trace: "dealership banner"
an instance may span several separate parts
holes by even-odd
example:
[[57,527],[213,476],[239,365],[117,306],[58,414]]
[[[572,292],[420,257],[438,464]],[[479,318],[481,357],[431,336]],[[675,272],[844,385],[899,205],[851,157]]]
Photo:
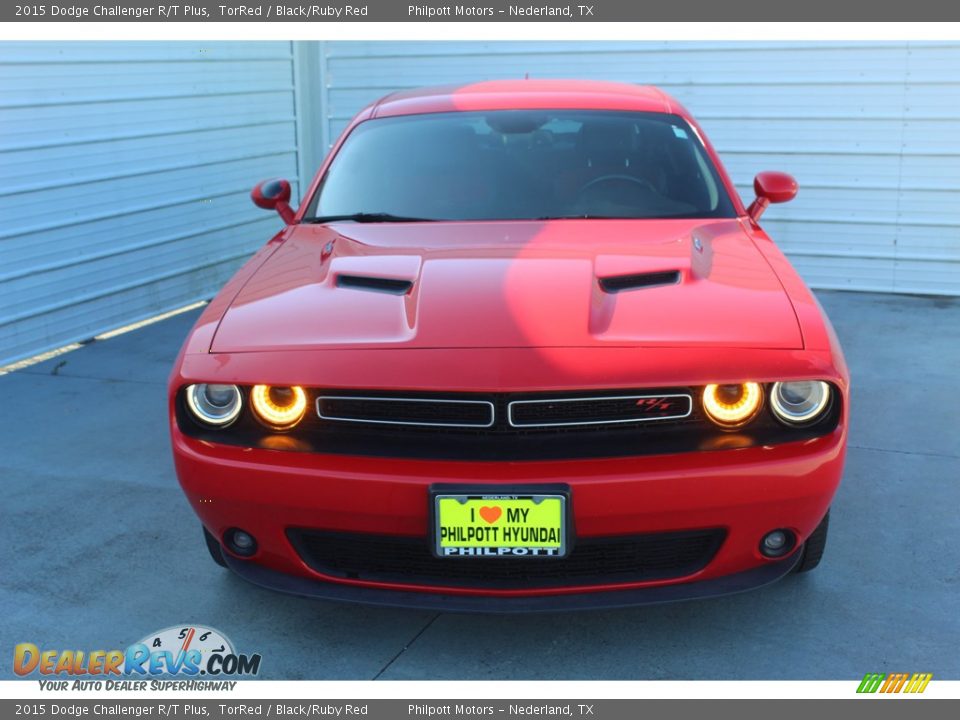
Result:
[[[603,720],[635,720],[642,717],[658,718],[675,717],[735,717],[739,720],[769,719],[790,720],[841,713],[850,718],[868,717],[872,720],[894,720],[902,717],[906,710],[897,702],[867,703],[855,700],[633,700],[628,699],[564,701],[530,699],[510,701],[485,698],[470,700],[358,700],[326,699],[304,700],[203,700],[175,701],[160,699],[129,700],[77,699],[46,701],[0,700],[0,717],[83,718],[103,717],[160,718],[219,720],[223,718],[313,718],[319,720],[447,720],[467,718],[520,718],[524,720],[543,720],[549,718]],[[912,720],[945,717],[957,708],[948,699],[918,702],[909,710]]]
[[670,22],[695,20],[712,22],[828,20],[832,22],[894,21],[905,22],[954,20],[960,16],[960,5],[919,0],[906,4],[888,0],[835,2],[814,0],[799,4],[770,3],[759,0],[729,0],[722,4],[707,0],[689,0],[683,3],[639,2],[632,0],[580,0],[565,2],[483,0],[471,3],[452,3],[439,0],[376,0],[341,2],[230,0],[196,0],[184,4],[141,0],[66,0],[50,2],[3,4],[0,8],[0,22],[313,22],[322,23],[402,21],[417,22]]

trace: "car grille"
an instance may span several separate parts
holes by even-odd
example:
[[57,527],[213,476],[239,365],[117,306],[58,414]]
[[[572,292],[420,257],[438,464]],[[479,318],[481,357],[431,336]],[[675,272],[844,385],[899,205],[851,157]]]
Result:
[[[610,395],[595,397],[553,397],[546,399],[513,400],[505,396],[501,403],[500,424],[516,428],[554,427],[619,424],[687,418],[693,410],[692,397],[686,393],[655,393],[634,395]],[[462,399],[321,395],[316,400],[317,414],[321,420],[357,423],[436,427],[488,428],[497,423],[495,400],[468,400]]]
[[565,587],[623,583],[684,577],[702,569],[712,560],[725,538],[725,531],[721,529],[579,539],[567,558],[437,558],[431,553],[426,538],[331,532],[306,529],[290,529],[287,534],[303,561],[314,570],[326,575],[348,579],[437,586],[506,589]]
[[522,400],[510,402],[508,408],[508,423],[514,427],[550,427],[612,424],[660,420],[683,419],[692,413],[692,397],[687,394],[654,394],[646,395],[608,396],[589,398],[560,398],[541,400]]
[[315,451],[348,454],[445,459],[494,460],[555,459],[583,456],[608,457],[643,454],[656,448],[659,452],[695,450],[704,430],[713,431],[711,424],[703,419],[688,388],[647,391],[565,394],[410,394],[392,393],[377,395],[362,393],[317,395],[316,412],[308,415],[297,429],[297,436],[311,443]]
[[493,403],[489,401],[463,400],[434,398],[371,397],[360,396],[319,396],[316,405],[319,418],[329,421],[437,427],[468,427],[481,428],[493,426],[495,420]]

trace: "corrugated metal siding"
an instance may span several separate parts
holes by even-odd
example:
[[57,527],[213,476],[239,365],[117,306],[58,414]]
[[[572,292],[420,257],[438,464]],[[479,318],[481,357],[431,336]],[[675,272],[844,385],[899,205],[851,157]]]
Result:
[[747,203],[752,199],[752,178],[758,170],[777,169],[793,173],[802,187],[799,197],[790,204],[769,209],[763,224],[813,287],[960,295],[960,44],[869,43],[439,43],[331,42],[322,47],[327,142],[336,137],[359,107],[398,88],[524,76],[590,78],[658,85],[684,103],[703,124]]
[[212,295],[246,257],[282,226],[278,217],[253,207],[247,194],[255,181],[272,176],[288,177],[299,195],[292,43],[7,43],[0,48],[0,364],[89,336]]

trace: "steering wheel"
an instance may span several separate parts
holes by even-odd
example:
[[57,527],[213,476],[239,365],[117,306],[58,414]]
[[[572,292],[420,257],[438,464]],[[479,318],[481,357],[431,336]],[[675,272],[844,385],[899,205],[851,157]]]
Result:
[[617,174],[610,174],[597,177],[583,185],[576,194],[580,195],[592,187],[601,183],[616,182],[623,182],[630,183],[644,187],[655,193],[659,193],[649,180],[631,175]]

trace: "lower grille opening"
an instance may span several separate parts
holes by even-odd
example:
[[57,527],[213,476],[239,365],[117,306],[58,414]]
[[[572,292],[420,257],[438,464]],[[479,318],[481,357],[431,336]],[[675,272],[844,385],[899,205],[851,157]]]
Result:
[[569,555],[564,559],[536,558],[436,558],[431,554],[427,539],[354,533],[344,533],[304,529],[289,529],[288,537],[304,562],[315,571],[335,577],[349,579],[440,586],[509,589],[585,586],[678,578],[700,571],[713,559],[723,542],[726,532],[720,529],[578,539]]

